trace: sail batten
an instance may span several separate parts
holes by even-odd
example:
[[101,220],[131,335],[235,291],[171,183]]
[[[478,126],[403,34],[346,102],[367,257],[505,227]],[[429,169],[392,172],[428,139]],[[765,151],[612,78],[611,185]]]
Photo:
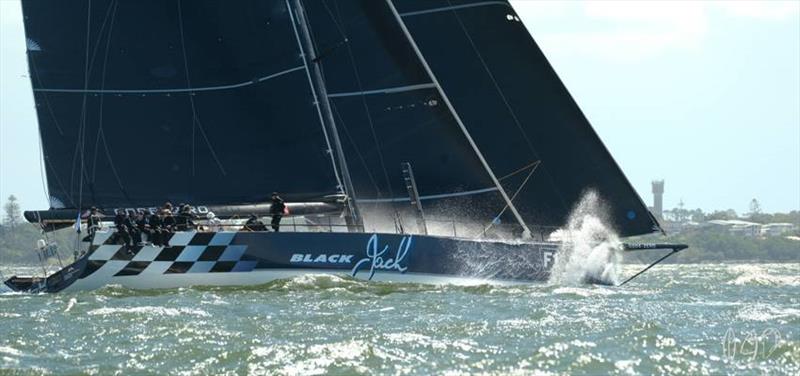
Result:
[[169,88],[159,89],[70,89],[48,88],[33,88],[34,92],[80,93],[99,94],[151,94],[156,93],[187,93],[207,91],[224,90],[235,89],[263,82],[287,74],[306,69],[303,65],[291,68],[265,76],[256,78],[252,80],[233,84],[215,86],[203,87]]
[[327,97],[332,98],[354,96],[366,95],[381,94],[388,94],[409,91],[424,89],[431,89],[435,88],[435,84],[431,83],[427,83],[425,84],[410,85],[404,86],[396,87],[362,91],[339,93],[329,93]]
[[451,11],[461,9],[477,7],[494,6],[503,6],[508,8],[512,8],[510,4],[505,1],[479,1],[479,2],[457,5],[453,5],[442,7],[438,7],[434,8],[411,11],[400,13],[400,17],[408,17],[427,14],[440,12]]

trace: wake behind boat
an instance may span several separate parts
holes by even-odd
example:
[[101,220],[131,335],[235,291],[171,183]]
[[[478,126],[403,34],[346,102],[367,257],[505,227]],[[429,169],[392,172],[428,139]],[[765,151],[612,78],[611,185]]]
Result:
[[[279,191],[287,198],[290,216],[316,223],[344,221],[340,231],[169,231],[168,245],[123,245],[109,229],[97,232],[88,249],[79,250],[74,262],[46,278],[12,277],[5,284],[17,291],[55,291],[95,288],[111,282],[137,288],[260,283],[303,273],[344,273],[367,279],[429,282],[538,281],[547,279],[559,244],[546,241],[554,230],[565,225],[572,210],[589,189],[603,198],[606,223],[623,237],[662,231],[601,141],[507,1],[335,1],[272,0],[229,3],[221,0],[144,2],[124,0],[62,2],[22,0],[29,59],[51,209],[24,213],[27,219],[48,231],[82,224],[93,205],[108,214],[145,212],[164,201],[195,203],[195,215],[208,208],[230,223],[250,214],[269,215],[265,192]],[[438,231],[435,218],[449,218],[467,223],[468,235]]]

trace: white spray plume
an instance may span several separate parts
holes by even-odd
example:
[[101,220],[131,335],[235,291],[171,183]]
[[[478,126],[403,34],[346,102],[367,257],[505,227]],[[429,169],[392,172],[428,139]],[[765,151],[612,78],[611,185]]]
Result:
[[622,260],[622,245],[617,234],[604,224],[607,217],[606,209],[597,193],[593,191],[587,191],[570,215],[567,227],[556,232],[551,238],[562,243],[555,257],[555,263],[551,272],[550,283],[562,285],[575,285],[588,282],[608,284],[618,284],[618,270]]

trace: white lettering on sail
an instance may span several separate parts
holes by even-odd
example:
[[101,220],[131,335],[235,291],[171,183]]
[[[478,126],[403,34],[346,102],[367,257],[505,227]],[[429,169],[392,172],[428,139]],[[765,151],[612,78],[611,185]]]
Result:
[[352,275],[354,278],[362,266],[369,265],[369,275],[368,279],[371,280],[377,270],[394,270],[404,274],[407,269],[403,262],[412,244],[412,236],[404,237],[401,240],[394,258],[388,257],[388,253],[389,246],[385,245],[379,252],[378,239],[377,234],[373,234],[368,241],[366,251],[367,256],[356,263],[352,270]]

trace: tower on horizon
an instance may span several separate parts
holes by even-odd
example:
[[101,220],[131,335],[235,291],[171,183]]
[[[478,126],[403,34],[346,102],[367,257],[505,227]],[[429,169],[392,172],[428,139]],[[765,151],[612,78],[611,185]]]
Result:
[[652,180],[653,205],[653,215],[662,220],[663,206],[664,180]]

